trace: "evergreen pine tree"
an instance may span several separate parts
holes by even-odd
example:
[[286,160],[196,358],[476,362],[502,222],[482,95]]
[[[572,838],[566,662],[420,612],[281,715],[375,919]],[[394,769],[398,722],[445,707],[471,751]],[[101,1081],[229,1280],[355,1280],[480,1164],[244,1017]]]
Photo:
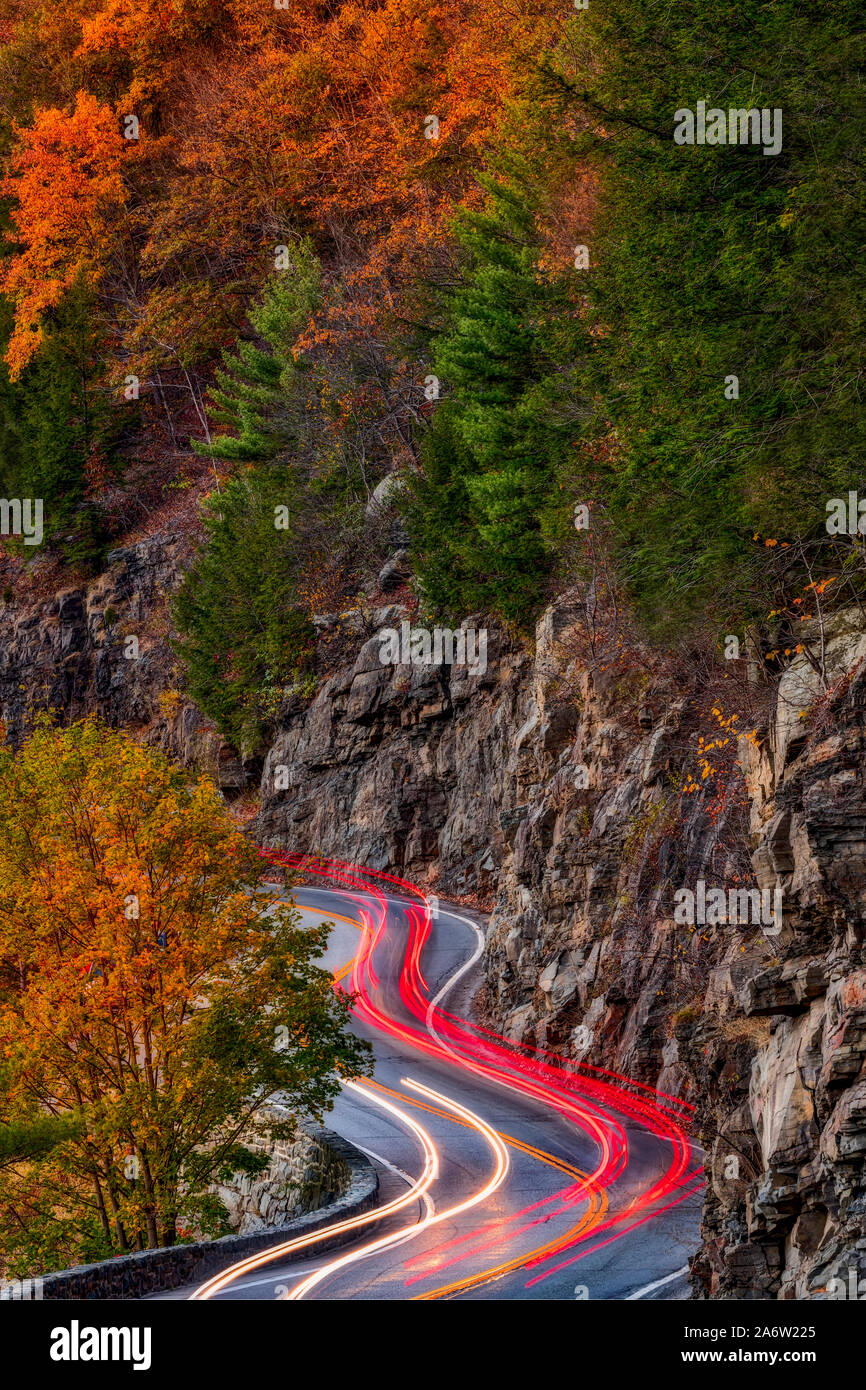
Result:
[[275,463],[265,468],[245,468],[209,501],[204,544],[185,579],[175,603],[175,618],[181,634],[177,646],[187,668],[189,690],[199,706],[238,748],[255,749],[268,720],[274,717],[285,690],[303,680],[314,651],[314,629],[297,603],[296,581],[303,553],[294,530],[299,488],[289,465]]
[[257,748],[264,727],[273,718],[286,690],[304,680],[314,651],[314,629],[297,602],[297,581],[306,553],[297,531],[306,483],[290,453],[302,443],[306,408],[303,364],[292,351],[321,297],[319,265],[308,243],[297,243],[292,252],[293,269],[273,275],[248,317],[262,345],[244,340],[226,354],[211,397],[217,407],[212,417],[232,430],[195,446],[199,453],[235,460],[243,465],[207,506],[204,542],[177,596],[174,615],[181,635],[177,647],[187,666],[189,688],[200,707],[238,748]]
[[[100,331],[90,294],[80,284],[72,289],[53,317],[44,345],[17,382],[10,382],[5,366],[0,366],[0,494],[5,497],[40,498],[43,502],[44,541],[57,547],[69,561],[94,562],[103,541],[100,525],[87,494],[87,466],[95,455],[111,470],[119,469],[118,446],[123,428],[134,422],[135,414],[121,413],[101,383]],[[11,310],[4,304],[1,330],[5,338],[11,327]]]
[[[600,408],[588,431],[598,437],[616,426],[616,446],[605,499],[619,547],[619,566],[649,628],[667,636],[712,613],[724,631],[768,610],[764,542],[802,541],[833,568],[824,526],[826,500],[862,485],[866,424],[858,382],[862,379],[866,277],[862,252],[866,197],[859,160],[866,132],[866,91],[861,80],[861,7],[853,0],[819,0],[805,8],[794,0],[722,0],[713,6],[693,2],[662,11],[639,0],[613,0],[579,15],[572,23],[572,76],[553,79],[555,90],[569,94],[562,122],[581,131],[573,152],[594,164],[602,189],[593,233],[597,253],[584,280],[600,326],[593,356],[593,386]],[[696,111],[699,100],[709,108],[780,111],[781,149],[771,155],[756,143],[679,145],[673,139],[677,110]]]
[[[525,621],[541,596],[550,559],[544,536],[544,514],[548,507],[557,458],[565,442],[566,422],[554,405],[563,360],[553,354],[558,337],[550,332],[551,317],[570,317],[562,285],[546,280],[540,269],[535,198],[520,166],[501,177],[486,177],[487,208],[462,215],[455,230],[466,257],[464,281],[447,306],[447,327],[433,344],[434,367],[448,391],[424,443],[424,470],[409,491],[407,506],[420,581],[429,605],[453,616],[478,608],[493,609],[509,620]],[[572,335],[570,351],[577,352],[577,335]]]
[[273,458],[290,444],[298,424],[292,410],[300,368],[291,351],[321,296],[320,269],[309,243],[299,241],[291,249],[292,269],[275,273],[268,281],[260,301],[249,311],[249,319],[263,346],[249,340],[241,341],[230,351],[223,352],[223,366],[215,372],[216,385],[211,391],[212,421],[227,428],[208,442],[193,441],[193,446],[199,454],[233,460],[262,461]]

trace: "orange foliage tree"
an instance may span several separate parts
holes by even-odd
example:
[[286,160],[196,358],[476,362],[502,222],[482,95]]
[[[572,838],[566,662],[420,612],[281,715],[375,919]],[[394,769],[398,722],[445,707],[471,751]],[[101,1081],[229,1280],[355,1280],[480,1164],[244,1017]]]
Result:
[[87,92],[79,91],[71,115],[54,108],[39,111],[32,128],[18,132],[20,139],[2,187],[5,194],[13,198],[12,219],[22,250],[10,260],[0,282],[0,287],[15,303],[15,326],[6,355],[12,376],[17,377],[42,344],[44,316],[58,305],[80,276],[97,285],[105,275],[117,245],[117,225],[126,198],[121,170],[126,146],[112,111]]
[[68,1261],[173,1243],[185,1229],[224,1230],[225,1210],[211,1190],[215,1178],[263,1166],[244,1142],[249,1131],[268,1132],[263,1106],[279,1093],[296,1112],[318,1116],[331,1105],[343,1077],[355,1074],[367,1061],[367,1047],[345,1031],[348,1005],[316,962],[324,949],[328,927],[301,930],[296,912],[259,888],[260,860],[251,844],[233,827],[211,782],[192,778],[120,733],[88,720],[61,731],[42,720],[17,756],[0,754],[0,1115],[9,1123],[41,1115],[75,1117],[80,1128],[44,1156],[6,1166],[0,1174],[0,1241],[13,1272],[32,1273]]
[[[508,106],[537,57],[552,45],[563,22],[559,3],[482,4],[479,0],[436,0],[421,8],[407,0],[355,0],[327,6],[304,0],[280,10],[249,0],[177,0],[102,0],[98,5],[74,6],[63,20],[78,44],[67,61],[82,83],[108,95],[108,106],[82,90],[72,113],[35,109],[32,127],[18,129],[5,190],[17,203],[14,220],[21,245],[7,272],[5,287],[16,301],[18,327],[7,360],[17,372],[39,341],[39,317],[78,272],[100,286],[117,330],[117,352],[130,369],[190,371],[238,336],[245,303],[273,267],[273,247],[301,230],[311,235],[329,272],[354,280],[347,335],[382,335],[382,317],[399,309],[400,288],[441,249],[449,213],[467,194],[485,151],[502,139]],[[24,0],[10,26],[10,48],[35,17],[47,15],[38,0]],[[139,113],[140,141],[123,141],[119,126],[124,113]],[[135,214],[121,222],[124,195]]]

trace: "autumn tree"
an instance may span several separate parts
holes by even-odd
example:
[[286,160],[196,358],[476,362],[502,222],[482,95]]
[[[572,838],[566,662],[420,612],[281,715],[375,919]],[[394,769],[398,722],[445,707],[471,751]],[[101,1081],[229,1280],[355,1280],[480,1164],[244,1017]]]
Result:
[[[64,12],[57,50],[51,49],[41,102],[0,65],[0,96],[18,114],[6,170],[16,248],[3,285],[16,304],[16,329],[7,358],[14,373],[28,360],[60,290],[84,270],[116,332],[116,358],[143,377],[171,371],[171,387],[200,407],[200,373],[231,340],[287,226],[307,232],[342,276],[369,278],[377,305],[388,315],[412,264],[421,268],[441,246],[445,223],[470,186],[486,145],[500,136],[508,95],[522,82],[521,68],[550,46],[562,28],[559,2],[489,6],[474,0],[438,0],[420,10],[408,0],[321,5],[301,0],[280,11],[246,0],[180,0],[176,3],[80,0]],[[57,28],[57,17],[38,0],[26,0],[0,19],[10,63],[31,53],[34,31]],[[138,138],[125,141],[121,130],[132,117]],[[382,331],[381,316],[367,331]]]
[[323,952],[328,927],[301,930],[296,912],[259,886],[260,860],[254,848],[230,825],[213,784],[174,768],[160,755],[91,720],[60,731],[42,719],[17,755],[0,754],[0,1117],[6,1125],[70,1117],[70,1132],[63,1142],[8,1164],[0,1174],[0,1233],[10,1272],[27,1272],[122,1251],[173,1244],[186,1229],[224,1230],[225,1213],[210,1187],[217,1178],[263,1165],[244,1140],[251,1131],[269,1132],[262,1108],[279,1095],[296,1115],[320,1116],[331,1105],[342,1080],[367,1065],[367,1047],[346,1032],[347,1006],[317,962]]
[[[273,274],[280,244],[310,238],[327,288],[310,329],[310,344],[328,375],[320,449],[330,507],[336,492],[350,495],[348,539],[354,540],[368,496],[385,472],[417,463],[417,428],[425,415],[417,285],[449,278],[449,222],[455,206],[478,198],[473,179],[488,146],[501,141],[509,97],[563,29],[560,0],[483,5],[477,0],[440,0],[420,10],[408,0],[350,0],[325,7],[303,0],[279,10],[251,0],[180,0],[168,6],[157,0],[75,0],[58,15],[42,0],[0,0],[0,150],[9,217],[0,281],[15,318],[3,352],[13,382],[38,369],[71,293],[86,294],[99,349],[94,381],[123,435],[123,453],[147,494],[144,516],[152,514],[150,483],[165,493],[176,482],[167,462],[183,455],[185,472],[200,467],[188,455],[198,443],[213,456],[250,459],[263,441],[211,413],[207,401],[215,370],[224,374],[209,402],[220,412],[241,404],[254,412],[275,383],[254,381],[279,365],[257,357],[248,317]],[[71,475],[63,504],[100,489],[104,459],[85,464],[63,444],[83,419],[69,392],[42,441]],[[98,507],[113,525],[128,509]]]
[[2,188],[6,196],[14,199],[12,221],[21,252],[7,262],[0,285],[15,305],[15,327],[5,355],[13,377],[17,377],[43,342],[45,316],[57,308],[74,285],[84,276],[93,284],[101,280],[114,247],[111,227],[125,201],[121,167],[127,147],[113,112],[87,92],[79,91],[71,115],[55,108],[39,111],[32,128],[22,131]]

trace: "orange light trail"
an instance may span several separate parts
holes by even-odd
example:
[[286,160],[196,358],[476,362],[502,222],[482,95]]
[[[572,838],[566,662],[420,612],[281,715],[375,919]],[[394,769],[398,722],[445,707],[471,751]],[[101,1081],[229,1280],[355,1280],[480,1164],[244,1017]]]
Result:
[[[587,1174],[572,1164],[498,1130],[501,1139],[510,1147],[583,1182],[579,1188],[571,1187],[553,1195],[536,1204],[536,1209],[559,1199],[561,1203],[559,1209],[538,1219],[546,1221],[589,1192],[588,1210],[566,1234],[571,1237],[577,1236],[598,1223],[608,1210],[608,1195],[589,1183]],[[432,1300],[495,1280],[559,1248],[562,1236],[505,1263],[490,1268],[457,1283],[416,1296],[413,1301]],[[462,1259],[500,1241],[505,1233],[512,1239],[530,1228],[535,1222],[529,1223],[518,1229],[505,1232],[503,1228],[519,1219],[524,1213],[515,1213],[511,1217],[498,1219],[489,1223],[478,1232],[459,1237],[429,1254],[425,1253],[412,1257],[407,1263],[409,1267],[439,1255],[439,1268],[446,1262],[441,1260],[442,1252],[478,1239],[479,1234],[496,1233],[481,1245],[476,1245],[471,1252],[463,1251],[456,1259]],[[408,1101],[412,1105],[458,1124],[463,1121],[434,1106],[426,1105],[419,1101]],[[368,1078],[366,1084],[394,1097],[400,1094]],[[429,1269],[408,1279],[409,1284],[430,1275]]]
[[424,1164],[421,1176],[402,1196],[374,1209],[281,1244],[237,1262],[204,1283],[190,1295],[190,1301],[205,1301],[220,1292],[237,1279],[274,1261],[299,1253],[324,1239],[346,1234],[401,1211],[424,1195],[438,1175],[439,1167],[438,1154],[428,1133],[408,1115],[380,1096],[371,1095],[359,1082],[349,1081],[347,1086],[394,1116],[416,1136],[424,1156]]

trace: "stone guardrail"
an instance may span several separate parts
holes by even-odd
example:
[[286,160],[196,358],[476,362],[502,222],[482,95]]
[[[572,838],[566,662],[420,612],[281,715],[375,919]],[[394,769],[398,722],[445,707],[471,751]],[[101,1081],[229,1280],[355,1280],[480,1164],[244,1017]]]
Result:
[[[324,1128],[314,1132],[350,1169],[349,1186],[339,1198],[326,1206],[304,1214],[279,1227],[244,1235],[229,1235],[217,1239],[128,1254],[110,1260],[44,1275],[41,1281],[42,1300],[133,1300],[202,1281],[243,1258],[375,1207],[378,1191],[378,1175],[366,1156],[340,1136]],[[344,1243],[347,1236],[325,1237],[311,1245],[305,1253],[319,1253]]]

